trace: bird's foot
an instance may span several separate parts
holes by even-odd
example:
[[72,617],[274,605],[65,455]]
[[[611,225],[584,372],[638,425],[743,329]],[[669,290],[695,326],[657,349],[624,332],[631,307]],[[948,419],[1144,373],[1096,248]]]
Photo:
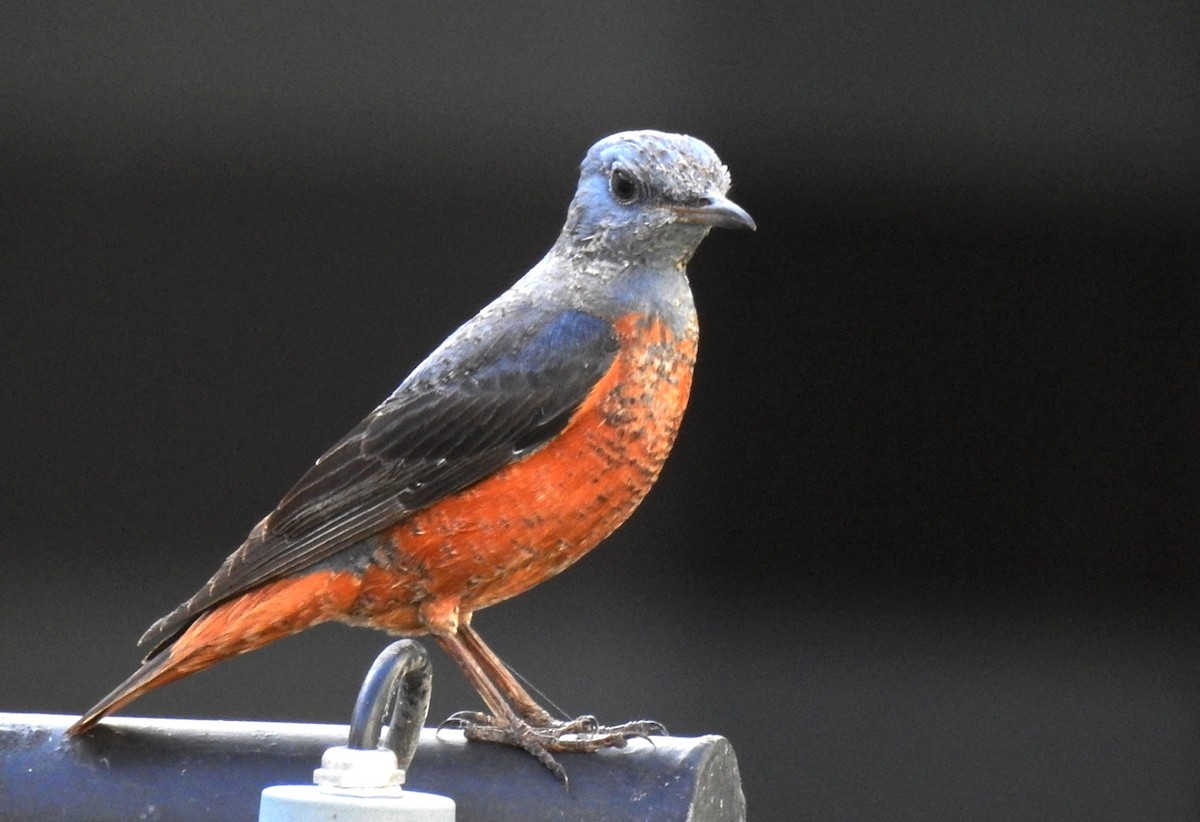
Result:
[[661,723],[646,720],[629,722],[613,726],[601,726],[594,716],[584,716],[564,721],[553,720],[545,725],[535,725],[520,719],[510,721],[479,712],[463,711],[450,716],[443,724],[460,727],[468,740],[499,743],[521,748],[535,757],[561,781],[567,782],[565,771],[551,754],[561,752],[593,752],[607,747],[624,748],[630,739],[648,739],[652,736],[666,734],[666,729]]

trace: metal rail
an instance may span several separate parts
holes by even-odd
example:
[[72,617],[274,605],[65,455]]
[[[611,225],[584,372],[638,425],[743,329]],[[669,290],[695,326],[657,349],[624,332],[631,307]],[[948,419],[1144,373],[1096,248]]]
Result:
[[[0,713],[0,820],[88,820],[94,822],[145,820],[256,820],[261,789],[274,784],[309,784],[325,749],[347,742],[348,726],[271,723],[118,718],[107,720],[84,738],[64,736],[73,716]],[[698,822],[733,822],[744,818],[745,809],[734,751],[725,739],[715,736],[632,740],[626,749],[560,756],[572,779],[568,790],[525,752],[497,745],[466,742],[458,731],[422,730],[406,788],[453,797],[460,822],[475,820],[694,820]]]

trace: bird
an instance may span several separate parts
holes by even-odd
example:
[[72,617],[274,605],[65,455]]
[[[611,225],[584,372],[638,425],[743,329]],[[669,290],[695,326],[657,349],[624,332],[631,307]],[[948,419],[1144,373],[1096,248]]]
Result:
[[573,564],[626,521],[654,484],[673,445],[689,398],[698,340],[698,318],[685,267],[711,228],[757,228],[749,213],[729,199],[730,173],[707,143],[687,135],[642,130],[616,133],[593,144],[582,161],[577,189],[558,238],[540,262],[446,339],[367,417],[321,456],[196,593],[150,627],[138,642],[145,655],[142,666],[72,725],[67,733],[76,736],[146,692],[320,623],[333,620],[404,636],[431,636],[458,665],[489,711],[455,714],[467,738],[522,747],[565,779],[552,753],[624,746],[628,739],[662,732],[662,725],[644,720],[603,727],[591,716],[559,721],[534,699],[471,625],[474,612],[520,594]]

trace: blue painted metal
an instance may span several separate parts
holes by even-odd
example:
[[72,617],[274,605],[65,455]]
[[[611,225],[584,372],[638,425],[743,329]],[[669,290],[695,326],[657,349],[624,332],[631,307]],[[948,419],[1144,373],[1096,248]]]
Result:
[[[346,743],[348,726],[178,720],[108,719],[86,737],[68,738],[63,732],[75,717],[0,713],[0,819],[9,820],[181,820],[256,820],[261,789],[274,784],[308,784],[325,748]],[[453,797],[459,820],[572,820],[588,821],[689,820],[696,822],[733,822],[744,819],[745,809],[735,755],[727,740],[716,736],[633,740],[626,749],[559,755],[570,777],[569,791],[530,756],[512,747],[466,742],[460,732],[423,730],[406,788]]]

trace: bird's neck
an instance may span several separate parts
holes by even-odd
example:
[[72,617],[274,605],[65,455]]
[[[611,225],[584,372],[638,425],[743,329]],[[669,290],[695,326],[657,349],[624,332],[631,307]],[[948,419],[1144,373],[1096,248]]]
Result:
[[661,317],[678,332],[695,325],[695,306],[686,273],[687,256],[679,254],[664,255],[646,254],[628,256],[602,252],[597,246],[559,243],[551,250],[532,276],[553,280],[553,290],[570,306],[594,312],[598,309],[610,319],[633,312]]

